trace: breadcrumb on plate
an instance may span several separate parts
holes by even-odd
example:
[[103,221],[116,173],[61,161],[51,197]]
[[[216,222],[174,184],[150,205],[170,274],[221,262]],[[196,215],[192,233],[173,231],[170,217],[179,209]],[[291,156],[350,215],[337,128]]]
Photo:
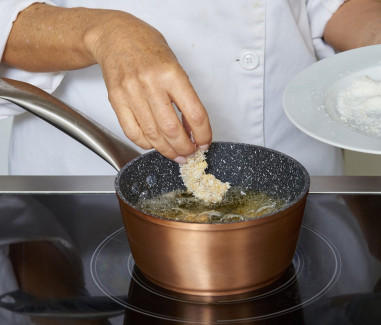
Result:
[[197,198],[205,202],[210,203],[216,203],[221,201],[224,195],[230,187],[230,184],[227,182],[225,183],[217,179],[214,175],[204,173],[208,165],[204,153],[198,149],[192,157],[188,159],[186,164],[180,165],[180,173],[187,190],[191,192]]

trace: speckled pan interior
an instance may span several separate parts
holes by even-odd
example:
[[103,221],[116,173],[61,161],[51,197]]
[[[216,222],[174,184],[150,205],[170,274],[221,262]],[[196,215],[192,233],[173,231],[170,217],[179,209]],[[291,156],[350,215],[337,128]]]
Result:
[[[263,147],[239,143],[214,142],[206,154],[208,165],[207,173],[211,173],[224,182],[228,181],[233,186],[241,186],[247,189],[262,191],[266,193],[289,201],[289,206],[300,200],[308,191],[310,182],[308,173],[304,167],[294,159],[282,153]],[[137,202],[141,197],[150,198],[163,193],[185,188],[179,173],[179,165],[156,152],[152,151],[137,158],[128,163],[121,169],[115,182],[117,194],[129,205],[135,208]]]

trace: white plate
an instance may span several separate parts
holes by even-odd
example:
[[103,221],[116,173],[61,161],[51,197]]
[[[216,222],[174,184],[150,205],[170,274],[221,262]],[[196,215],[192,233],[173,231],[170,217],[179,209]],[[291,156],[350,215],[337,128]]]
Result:
[[344,124],[339,118],[335,117],[334,108],[334,102],[338,92],[342,89],[347,87],[359,76],[366,75],[375,80],[381,80],[381,45],[374,45],[340,53],[317,62],[301,72],[288,85],[283,95],[283,102],[285,113],[293,124],[305,133],[318,140],[338,147],[355,151],[377,154],[381,154],[381,137],[373,136],[353,129]]

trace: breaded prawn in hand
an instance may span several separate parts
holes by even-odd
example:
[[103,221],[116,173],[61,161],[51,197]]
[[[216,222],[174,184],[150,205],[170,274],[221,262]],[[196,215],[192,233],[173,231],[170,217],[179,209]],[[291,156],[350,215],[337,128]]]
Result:
[[180,165],[180,173],[187,190],[193,194],[197,198],[207,203],[219,203],[231,185],[227,182],[225,183],[217,179],[214,175],[204,173],[208,165],[204,153],[199,148],[192,157],[188,158],[187,163]]

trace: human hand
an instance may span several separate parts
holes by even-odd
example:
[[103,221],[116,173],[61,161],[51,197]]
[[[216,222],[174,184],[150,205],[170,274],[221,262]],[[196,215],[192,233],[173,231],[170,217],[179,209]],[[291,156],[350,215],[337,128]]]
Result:
[[[206,149],[211,142],[212,134],[207,113],[191,84],[187,75],[178,62],[163,36],[155,29],[132,15],[118,11],[107,11],[87,35],[85,42],[90,52],[96,61],[101,67],[108,92],[110,102],[127,137],[139,146],[145,149],[156,148],[162,155],[181,163],[187,162],[185,157],[195,152],[195,145]],[[183,125],[177,116],[173,103],[182,112]],[[192,135],[194,143],[190,140]]]

